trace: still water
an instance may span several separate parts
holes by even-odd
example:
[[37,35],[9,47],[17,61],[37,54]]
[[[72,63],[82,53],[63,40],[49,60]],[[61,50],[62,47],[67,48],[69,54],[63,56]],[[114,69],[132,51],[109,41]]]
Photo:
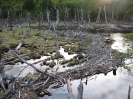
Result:
[[[129,85],[132,86],[133,86],[133,76],[130,75],[127,70],[126,70],[121,67],[117,69],[117,74],[115,77],[112,72],[109,72],[106,76],[103,74],[96,75],[90,78],[88,78],[88,82],[87,85],[85,84],[86,78],[82,80],[83,86],[84,86],[83,93],[83,99],[127,99],[127,97]],[[114,33],[116,34],[112,34],[111,36],[115,41],[112,45],[111,47],[121,52],[126,52],[128,46],[125,42],[123,37],[122,34],[118,33]],[[55,89],[47,90],[52,93],[52,96],[48,97],[49,96],[41,97],[40,98],[40,99],[44,99],[48,98],[53,99],[68,99],[68,94],[67,87],[65,84],[64,87],[59,88]],[[77,99],[77,89],[80,82],[80,80],[73,80],[75,81],[71,81],[73,94],[73,99]],[[131,91],[131,99],[133,99],[133,91]],[[129,64],[128,60],[127,61]]]
[[[106,77],[104,74],[96,75],[88,79],[88,81],[87,86],[84,82],[87,80],[85,79],[82,80],[84,88],[83,91],[83,99],[127,99],[127,97],[128,89],[129,85],[133,85],[133,77],[127,74],[127,71],[121,68],[120,67],[117,71],[117,76],[114,76],[112,72],[108,73]],[[48,98],[52,99],[68,99],[68,95],[67,86],[65,85],[66,86],[56,89],[49,90],[52,94],[53,95]],[[72,86],[73,95],[73,99],[77,99],[77,89],[80,82],[80,80],[75,80],[71,82]],[[131,99],[133,98],[133,92],[131,92],[131,97],[132,97]],[[46,96],[39,99],[47,99],[44,97],[48,97]]]

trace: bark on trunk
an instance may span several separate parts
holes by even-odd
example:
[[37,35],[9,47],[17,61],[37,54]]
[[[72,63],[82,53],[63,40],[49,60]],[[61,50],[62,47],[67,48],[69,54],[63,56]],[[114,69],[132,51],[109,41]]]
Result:
[[68,95],[68,99],[72,99],[72,89],[70,79],[69,77],[67,80],[67,85]]

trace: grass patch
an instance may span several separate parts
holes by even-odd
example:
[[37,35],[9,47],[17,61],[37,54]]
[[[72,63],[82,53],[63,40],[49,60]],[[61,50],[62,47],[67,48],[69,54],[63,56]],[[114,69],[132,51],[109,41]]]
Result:
[[52,68],[56,65],[55,61],[53,61],[49,63],[46,65],[50,65],[48,66]]
[[34,74],[29,73],[24,77],[27,79],[35,77],[32,75]]
[[126,35],[125,33],[125,38],[128,40],[133,41],[133,33],[127,33]]
[[50,58],[53,60],[61,58],[64,58],[64,56],[59,53],[56,54]]
[[[16,50],[15,49],[18,45],[21,39],[22,40],[23,38],[24,43],[17,51],[18,54],[24,54],[28,53],[35,52],[34,54],[30,55],[30,57],[26,59],[30,59],[29,58],[33,59],[37,59],[44,55],[46,56],[47,55],[48,57],[48,53],[52,54],[56,52],[56,38],[54,33],[48,30],[44,31],[40,31],[37,29],[30,29],[32,30],[28,32],[28,36],[27,33],[27,28],[22,28],[14,29],[10,31],[9,28],[5,28],[0,34],[0,47],[2,47],[2,49],[7,49],[9,45],[12,49]],[[79,53],[81,51],[86,50],[86,49],[89,44],[91,40],[83,40],[81,45],[79,47],[79,43],[81,42],[79,39],[66,37],[59,36],[59,46],[62,46],[67,53],[70,54]],[[54,55],[56,56],[52,56],[53,61],[55,59],[63,58],[63,56],[61,55]],[[72,65],[77,64],[76,61],[78,60],[74,59],[73,60],[69,60],[70,64],[68,65]],[[52,67],[56,64],[54,63],[48,64],[47,62],[43,63],[46,65],[50,65]],[[9,56],[5,54],[3,56],[7,57]],[[84,61],[79,60],[79,63]],[[6,52],[9,50],[2,50]],[[64,65],[65,63],[67,61],[64,61]],[[14,62],[10,63],[13,64],[14,64]]]
[[[83,55],[77,55],[77,56],[75,56],[75,57],[69,60],[64,60],[62,61],[62,66],[63,64],[67,64],[68,67],[70,67],[82,63],[86,61],[86,58]],[[68,63],[68,64],[67,63]]]

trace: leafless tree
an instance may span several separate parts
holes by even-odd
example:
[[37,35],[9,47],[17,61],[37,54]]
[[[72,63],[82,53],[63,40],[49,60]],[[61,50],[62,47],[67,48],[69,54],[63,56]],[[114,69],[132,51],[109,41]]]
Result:
[[81,80],[80,83],[78,87],[78,94],[77,99],[83,99],[83,84]]
[[90,23],[90,14],[88,14],[88,23]]
[[58,49],[59,51],[58,44],[58,35],[56,31],[55,26],[53,24],[54,31],[56,38],[56,52],[58,55]]
[[51,25],[51,21],[50,17],[51,13],[50,10],[46,10],[47,18],[48,26],[50,29]]
[[72,90],[71,86],[70,77],[69,77],[66,82],[67,82],[67,86],[68,94],[68,99],[72,99]]
[[68,22],[69,9],[70,11],[70,9],[66,7],[65,12],[64,22],[66,23],[67,20]]
[[84,15],[82,7],[81,9],[81,21],[82,25],[84,21]]
[[133,87],[132,85],[132,87],[130,86],[129,85],[128,94],[128,98],[126,99],[130,99],[130,96],[131,90]]
[[22,20],[23,16],[23,4],[21,4],[20,9],[20,16],[19,23],[19,27],[21,27]]
[[103,10],[104,8],[105,20],[106,24],[108,24],[106,12],[106,5],[104,5]]
[[112,20],[114,20],[114,8],[116,4],[116,1],[114,1],[114,3],[112,5]]
[[56,11],[56,17],[57,21],[56,19],[56,24],[58,25],[60,20],[59,11],[60,7],[57,8],[55,5],[54,7]]
[[38,15],[38,19],[39,25],[38,29],[40,30],[41,26],[41,12],[42,14],[41,10],[40,13]]
[[101,11],[101,7],[100,5],[98,15],[96,21],[96,23],[99,23],[100,21],[100,15]]

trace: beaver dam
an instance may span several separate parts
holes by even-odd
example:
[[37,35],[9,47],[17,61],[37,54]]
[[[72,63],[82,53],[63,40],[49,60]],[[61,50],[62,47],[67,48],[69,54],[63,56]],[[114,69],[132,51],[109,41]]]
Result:
[[[46,30],[43,29],[38,31],[35,27],[31,31],[27,31],[26,27],[18,29],[15,29],[11,31],[4,29],[0,36],[1,46],[1,61],[0,65],[2,69],[1,70],[1,87],[2,89],[1,94],[1,98],[6,99],[14,99],[15,97],[20,98],[25,97],[22,99],[27,99],[26,97],[30,97],[28,99],[37,99],[39,95],[39,97],[44,97],[40,99],[45,99],[45,97],[54,94],[54,92],[48,90],[57,88],[68,85],[68,97],[70,98],[72,95],[72,89],[73,83],[71,86],[71,82],[80,79],[80,83],[78,89],[78,97],[83,97],[83,86],[84,78],[86,78],[86,85],[88,80],[87,79],[101,73],[105,75],[112,71],[112,75],[116,75],[117,69],[124,63],[123,52],[118,50],[118,46],[112,45],[118,40],[113,38],[114,33],[105,32],[107,33],[100,33],[97,29],[95,34],[90,31],[84,31],[81,29],[70,30],[60,29],[55,28]],[[126,44],[122,45],[127,48]],[[25,94],[29,92],[31,94]]]

